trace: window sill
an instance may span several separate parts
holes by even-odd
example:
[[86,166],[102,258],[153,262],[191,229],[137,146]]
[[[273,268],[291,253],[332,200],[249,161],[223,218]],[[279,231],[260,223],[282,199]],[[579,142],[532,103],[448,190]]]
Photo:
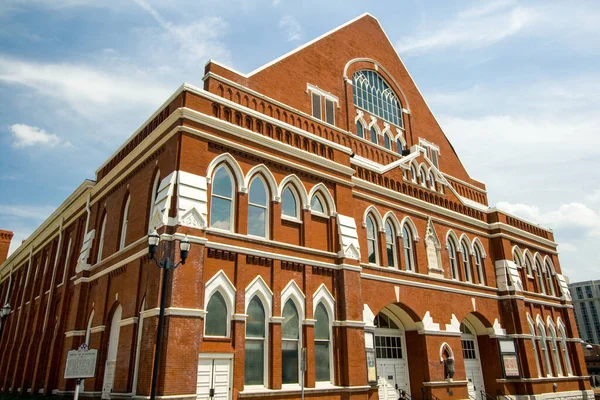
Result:
[[331,218],[330,217],[330,216],[324,213],[319,212],[311,210],[311,215],[327,219]]
[[203,339],[204,341],[211,342],[230,342],[232,338],[228,337],[212,336],[204,336]]
[[297,218],[290,217],[288,216],[282,215],[281,218],[284,221],[300,224],[304,223],[303,222],[303,221]]

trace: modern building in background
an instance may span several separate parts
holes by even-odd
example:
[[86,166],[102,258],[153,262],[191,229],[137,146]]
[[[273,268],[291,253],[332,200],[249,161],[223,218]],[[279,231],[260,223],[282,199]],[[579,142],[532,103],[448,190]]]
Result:
[[581,338],[586,342],[593,344],[600,344],[600,280],[588,281],[573,283],[569,283],[569,288],[573,301],[576,322]]
[[[187,262],[171,273],[166,281],[166,319],[156,389],[162,399],[236,399],[247,398],[300,399],[303,383],[307,398],[396,400],[403,389],[414,399],[487,399],[502,395],[517,399],[587,399],[593,397],[575,324],[571,299],[560,265],[552,231],[488,206],[486,185],[470,177],[377,20],[367,13],[246,75],[211,60],[205,66],[202,87],[184,84],[98,168],[94,181],[86,180],[0,267],[0,299],[12,306],[0,338],[0,389],[6,392],[73,395],[75,381],[63,379],[67,352],[85,343],[98,352],[95,378],[85,379],[81,396],[125,399],[150,397],[163,273],[148,257],[149,232],[160,233],[158,256],[178,260],[177,243],[186,237],[192,242]],[[306,371],[300,364],[306,353]]]

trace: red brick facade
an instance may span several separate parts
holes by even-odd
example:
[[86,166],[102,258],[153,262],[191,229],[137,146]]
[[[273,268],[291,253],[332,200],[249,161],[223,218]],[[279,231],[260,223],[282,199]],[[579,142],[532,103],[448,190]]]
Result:
[[[292,300],[299,316],[299,347],[306,347],[307,367],[304,377],[307,397],[339,399],[397,398],[394,382],[417,399],[485,397],[483,390],[491,395],[585,398],[591,394],[570,301],[551,231],[488,207],[485,185],[470,178],[376,19],[367,14],[247,76],[211,61],[205,66],[204,89],[183,85],[97,172],[96,182],[85,181],[0,268],[0,298],[13,306],[0,338],[0,387],[3,391],[70,394],[75,381],[63,379],[67,352],[85,342],[99,353],[95,378],[85,380],[83,396],[147,398],[150,394],[162,274],[147,254],[147,233],[156,227],[161,236],[160,255],[179,261],[178,242],[187,234],[193,245],[186,263],[170,275],[165,329],[157,391],[159,397],[192,398],[223,378],[223,398],[263,397],[300,398],[300,385],[283,382],[289,368],[282,355],[289,345],[284,307]],[[395,125],[355,104],[353,78],[358,71],[375,71],[401,103],[401,122]],[[248,307],[254,295],[259,296],[265,315],[263,385],[245,385]],[[265,236],[249,235],[255,224],[251,186],[258,176],[266,187]],[[321,304],[329,315],[329,382],[318,378],[323,363],[315,310]],[[223,335],[205,335],[209,304],[218,292],[226,307],[227,332]],[[219,200],[213,186],[217,172],[226,170],[233,188],[232,197]],[[217,203],[229,205],[231,220],[216,224]],[[320,95],[322,120],[313,116],[312,93]],[[283,209],[289,204],[288,188],[294,193],[296,218]],[[326,123],[327,98],[334,102],[334,123]],[[516,367],[517,377],[506,376],[502,365]],[[357,120],[365,126],[365,138],[357,136]],[[448,376],[449,359],[454,361],[455,374]],[[211,383],[203,383],[205,367]],[[367,366],[372,359],[378,374]]]

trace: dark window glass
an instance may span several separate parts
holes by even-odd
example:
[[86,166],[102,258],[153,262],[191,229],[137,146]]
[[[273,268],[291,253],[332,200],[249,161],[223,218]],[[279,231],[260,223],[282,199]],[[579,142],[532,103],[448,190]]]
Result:
[[316,93],[312,93],[312,115],[316,118],[321,119],[321,97],[320,95]]
[[357,134],[360,138],[364,138],[364,128],[361,122],[359,121],[357,121],[356,124],[356,130]]
[[292,190],[289,186],[284,189],[282,196],[282,214],[289,217],[298,218],[298,213],[297,202],[296,197],[292,191]]
[[205,334],[208,336],[227,336],[227,307],[224,299],[220,292],[216,291],[211,297],[207,306],[205,321]]
[[375,128],[372,127],[370,131],[371,137],[371,142],[375,144],[378,144],[377,132],[376,132]]
[[248,307],[246,325],[245,358],[245,371],[244,376],[246,385],[264,385],[265,341],[265,313],[264,308],[260,300],[255,296],[251,301]]
[[331,377],[330,372],[330,351],[329,318],[326,310],[323,304],[320,302],[315,311],[315,353],[316,375],[316,381],[330,381]]
[[286,384],[299,382],[299,318],[297,308],[292,300],[288,300],[284,306],[282,328],[282,383]]
[[329,99],[326,99],[325,102],[326,122],[330,124],[334,125],[335,122],[334,111],[335,110],[333,101]]

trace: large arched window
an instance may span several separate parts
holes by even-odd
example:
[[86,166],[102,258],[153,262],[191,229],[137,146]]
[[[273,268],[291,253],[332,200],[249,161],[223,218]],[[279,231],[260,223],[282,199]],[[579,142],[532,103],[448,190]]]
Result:
[[539,339],[540,348],[543,355],[545,368],[546,372],[546,376],[552,376],[552,370],[550,361],[550,357],[548,349],[547,341],[547,337],[544,325],[541,321],[538,321],[537,327]]
[[97,259],[97,263],[101,261],[102,260],[103,252],[105,237],[106,226],[107,220],[107,216],[105,212],[102,222],[100,233],[98,250]]
[[385,222],[386,244],[386,250],[388,267],[396,267],[396,243],[395,245],[396,232],[391,222],[389,220]]
[[268,192],[265,183],[261,177],[257,176],[251,181],[249,192],[248,215],[248,234],[250,235],[268,238],[269,215],[268,200]]
[[546,260],[545,265],[545,273],[547,292],[553,296],[556,296],[553,279],[552,270],[550,266],[550,264],[548,260]]
[[414,271],[414,261],[413,240],[413,236],[408,224],[404,224],[402,231],[403,241],[404,255],[405,269],[408,271]]
[[551,339],[550,344],[552,348],[555,367],[556,372],[558,376],[563,376],[563,369],[562,369],[560,353],[558,346],[556,330],[553,324],[549,324],[549,328]]
[[356,124],[356,132],[357,134],[360,138],[364,138],[364,127],[361,121],[357,119]]
[[294,219],[300,219],[299,198],[297,193],[294,187],[290,184],[285,187],[282,193],[281,205],[282,211],[282,216]]
[[231,173],[225,166],[221,166],[217,170],[212,181],[212,192],[210,212],[210,226],[216,228],[231,231],[233,230],[234,206],[234,185]]
[[244,375],[245,381],[245,385],[265,385],[266,356],[266,319],[264,306],[258,296],[254,296],[248,306],[246,324],[245,357],[245,371]]
[[368,253],[368,262],[372,264],[378,264],[378,249],[377,230],[377,226],[372,216],[368,214],[366,222]]
[[383,119],[399,127],[403,127],[402,114],[402,107],[400,102],[394,92],[383,78],[377,72],[370,70],[361,70],[353,74],[353,95],[354,105],[365,110],[371,114]]
[[535,270],[537,275],[539,287],[539,289],[542,294],[546,294],[546,290],[545,285],[543,274],[543,269],[539,257],[536,257],[535,262]]
[[472,277],[470,263],[470,258],[469,247],[465,240],[461,240],[461,251],[463,266],[464,275],[464,279],[469,282],[472,282]]
[[126,202],[123,213],[121,232],[120,240],[119,249],[120,250],[124,248],[126,244],[126,240],[128,225],[129,214],[130,202],[130,196],[128,196]]
[[562,351],[565,364],[566,365],[567,373],[569,376],[573,375],[570,359],[567,343],[565,329],[561,322],[559,318],[558,327]]
[[329,318],[326,308],[322,303],[319,303],[316,308],[314,317],[315,321],[314,333],[315,339],[315,355],[316,377],[316,381],[331,381],[331,330]]
[[299,383],[299,376],[300,326],[299,314],[296,306],[290,298],[285,304],[282,315],[283,319],[282,324],[282,384],[290,384]]
[[152,188],[151,196],[150,201],[151,199],[149,210],[150,208],[149,219],[149,225],[148,231],[151,232],[156,228],[152,225],[152,221],[155,208],[155,203],[158,196],[158,192],[160,187],[160,171],[156,173],[156,174]]
[[536,343],[536,332],[533,321],[529,315],[527,315],[529,329],[530,331],[531,339],[533,350],[536,365],[538,376],[539,377],[541,377],[541,367],[540,369],[541,360],[539,359],[539,355]]
[[453,238],[449,236],[448,241],[448,249],[452,279],[459,279],[458,273],[457,256],[457,249],[456,244]]
[[205,336],[220,336],[224,337],[227,336],[227,325],[228,321],[227,312],[227,306],[224,297],[219,291],[215,291],[211,297],[206,308],[205,325]]
[[485,281],[483,261],[482,251],[479,246],[480,245],[475,244],[474,247],[474,254],[475,264],[477,272],[478,283],[482,285],[485,285]]

